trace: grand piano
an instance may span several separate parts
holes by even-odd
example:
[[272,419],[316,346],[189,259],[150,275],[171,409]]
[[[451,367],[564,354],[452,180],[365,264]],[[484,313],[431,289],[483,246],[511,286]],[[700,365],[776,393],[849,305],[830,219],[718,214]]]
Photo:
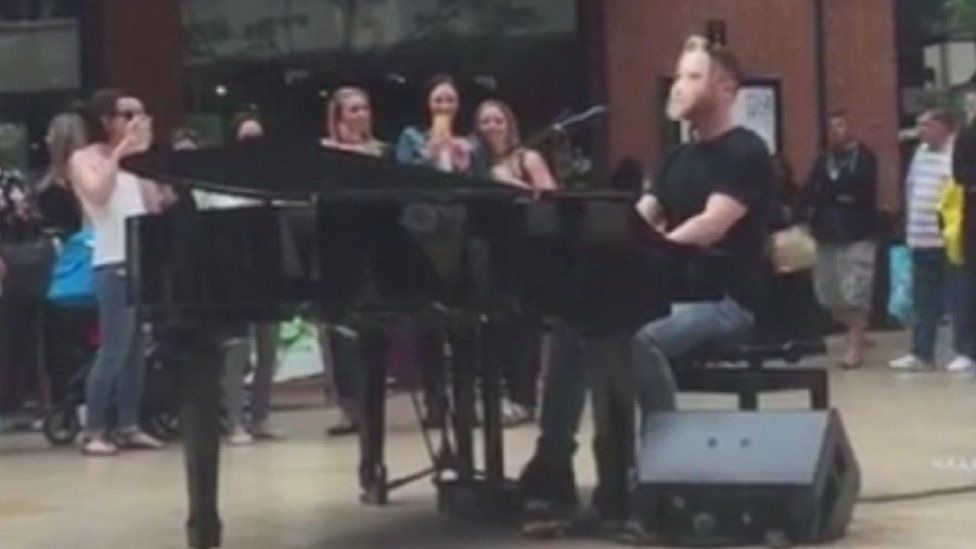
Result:
[[[188,537],[191,548],[219,547],[222,529],[217,506],[220,353],[221,331],[239,323],[291,318],[296,314],[357,329],[362,343],[360,460],[359,475],[364,502],[384,504],[391,489],[424,475],[433,475],[440,503],[486,499],[503,507],[512,492],[504,477],[504,455],[500,405],[500,371],[484,357],[485,334],[497,311],[515,304],[594,336],[628,332],[668,311],[675,270],[668,265],[683,253],[646,229],[633,213],[634,195],[621,192],[555,192],[541,196],[476,177],[459,176],[323,148],[314,143],[262,141],[194,151],[143,154],[125,161],[125,169],[175,187],[182,200],[166,214],[129,219],[127,235],[132,300],[174,352],[183,388],[181,411],[189,495]],[[400,316],[427,314],[439,319],[451,352],[443,397],[450,405],[431,469],[403,479],[388,480],[384,452],[385,352],[387,328]],[[193,205],[189,189],[222,192],[259,199],[254,207],[219,211],[198,211]],[[473,403],[481,398],[484,456],[475,460]]]

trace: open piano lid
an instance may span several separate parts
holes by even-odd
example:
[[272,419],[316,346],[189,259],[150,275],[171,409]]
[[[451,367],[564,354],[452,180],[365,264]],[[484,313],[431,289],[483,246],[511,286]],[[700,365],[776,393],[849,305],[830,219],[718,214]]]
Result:
[[386,159],[329,149],[311,140],[262,140],[187,151],[150,152],[125,159],[122,167],[140,176],[168,184],[185,185],[204,190],[261,199],[304,199],[317,195],[333,200],[395,199],[418,200],[462,199],[467,200],[510,200],[530,193],[486,178],[444,173],[422,166],[405,165]]

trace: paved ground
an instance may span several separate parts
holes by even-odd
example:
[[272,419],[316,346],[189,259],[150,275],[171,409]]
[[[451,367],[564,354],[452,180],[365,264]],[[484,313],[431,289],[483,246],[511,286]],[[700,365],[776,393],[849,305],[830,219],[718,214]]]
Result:
[[[278,413],[277,422],[289,435],[286,441],[245,448],[228,448],[223,455],[222,504],[226,526],[226,548],[249,548],[512,547],[536,545],[519,539],[510,529],[475,525],[446,520],[436,514],[431,486],[423,482],[396,494],[392,505],[384,509],[362,507],[356,502],[355,469],[357,450],[354,439],[326,440],[321,433],[334,412],[317,408]],[[175,549],[183,546],[184,495],[181,456],[177,447],[158,453],[125,455],[109,460],[85,460],[74,450],[50,450],[37,435],[0,436],[0,549],[18,549],[137,547],[141,549]],[[880,335],[869,366],[861,371],[833,373],[832,383],[834,403],[841,410],[864,473],[864,494],[873,496],[976,484],[976,383],[972,377],[943,374],[894,375],[882,365],[900,350],[902,335]],[[959,549],[976,547],[976,494],[889,504],[861,504],[848,537],[834,546],[849,548]],[[392,467],[402,473],[424,464],[424,450],[405,397],[392,401],[390,415],[394,427],[389,444]],[[532,447],[533,426],[509,432],[508,463],[513,475]],[[683,407],[732,407],[732,399],[694,396],[682,400]],[[798,395],[783,395],[763,401],[768,407],[794,407],[802,402]],[[592,459],[584,451],[577,457],[583,483],[593,482]],[[607,544],[581,540],[552,543],[550,547],[593,547]],[[303,398],[285,394],[290,403]]]

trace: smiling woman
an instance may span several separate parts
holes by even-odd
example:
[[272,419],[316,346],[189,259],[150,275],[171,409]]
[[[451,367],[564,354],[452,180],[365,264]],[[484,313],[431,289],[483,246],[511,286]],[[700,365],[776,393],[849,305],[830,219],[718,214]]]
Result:
[[500,182],[538,191],[555,190],[557,186],[545,160],[537,151],[523,147],[521,143],[518,124],[512,109],[506,104],[497,100],[487,100],[478,107],[475,117],[476,137],[480,146],[480,152],[486,157],[488,173]]

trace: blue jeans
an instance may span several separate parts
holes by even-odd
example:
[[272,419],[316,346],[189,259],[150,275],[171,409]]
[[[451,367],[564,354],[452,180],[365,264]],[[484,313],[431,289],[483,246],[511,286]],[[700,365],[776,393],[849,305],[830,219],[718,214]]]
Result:
[[640,329],[632,341],[632,359],[637,399],[645,416],[649,413],[671,411],[675,410],[677,389],[670,362],[681,359],[700,351],[720,350],[737,344],[747,338],[755,322],[753,314],[731,299],[727,298],[721,301],[680,303],[674,305],[670,316],[652,322]]
[[976,361],[976,309],[974,309],[974,299],[976,295],[976,261],[972,261],[966,265],[960,266],[950,265],[948,269],[948,298],[952,324],[954,349],[957,355],[965,356]]
[[946,256],[944,249],[912,249],[912,289],[913,307],[912,330],[912,354],[926,362],[934,363],[938,328],[945,311],[946,289]]
[[132,429],[138,426],[144,388],[145,370],[145,360],[142,332],[135,309],[127,303],[127,276],[123,267],[119,265],[97,267],[94,273],[94,280],[99,312],[99,328],[101,335],[101,345],[86,382],[87,430],[90,434],[103,434],[113,426],[123,431]]
[[262,425],[267,420],[270,412],[270,408],[274,377],[277,366],[277,358],[279,343],[279,333],[280,325],[276,322],[269,322],[254,325],[254,339],[256,355],[256,363],[251,392],[251,422],[252,426]]
[[733,345],[747,336],[754,323],[753,315],[730,299],[716,302],[679,303],[673,306],[671,315],[650,323],[639,330],[630,342],[629,357],[619,357],[612,342],[585,341],[576,330],[568,328],[557,329],[553,337],[550,366],[546,378],[540,422],[540,449],[559,455],[572,454],[575,448],[575,438],[585,404],[586,388],[596,368],[626,369],[626,375],[609,376],[616,379],[626,378],[631,384],[629,393],[635,393],[644,413],[674,409],[676,388],[669,361],[697,350],[714,346]]

